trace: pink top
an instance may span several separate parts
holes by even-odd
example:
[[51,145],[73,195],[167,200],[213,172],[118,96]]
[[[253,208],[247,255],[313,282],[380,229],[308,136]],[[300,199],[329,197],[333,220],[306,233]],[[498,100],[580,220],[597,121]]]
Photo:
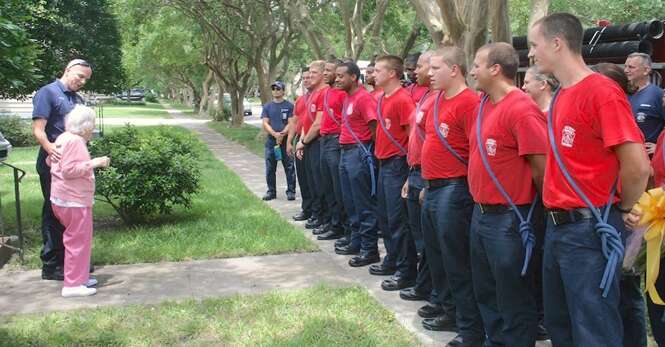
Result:
[[61,154],[61,160],[54,160],[50,155],[48,161],[51,166],[51,174],[52,178],[51,189],[51,197],[68,202],[73,202],[87,207],[92,206],[94,197],[95,187],[95,181],[93,168],[90,156],[86,146],[86,142],[81,136],[73,134],[69,132],[65,132],[58,137],[55,142],[59,149]]

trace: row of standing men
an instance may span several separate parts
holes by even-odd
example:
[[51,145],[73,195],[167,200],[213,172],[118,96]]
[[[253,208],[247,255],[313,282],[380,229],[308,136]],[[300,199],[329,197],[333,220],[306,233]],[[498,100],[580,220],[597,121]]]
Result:
[[[401,58],[390,55],[379,57],[367,77],[371,92],[360,84],[360,70],[354,62],[313,61],[303,78],[307,93],[297,99],[292,117],[283,117],[280,129],[270,128],[270,113],[264,109],[269,136],[265,155],[274,175],[274,153],[284,153],[286,169],[290,155],[295,154],[302,197],[302,213],[295,216],[323,240],[334,240],[337,254],[350,255],[349,266],[368,266],[371,274],[392,276],[380,283],[384,290],[399,290],[402,299],[430,301],[418,311],[426,328],[433,330],[455,330],[458,334],[448,346],[531,346],[549,333],[554,346],[639,346],[646,343],[646,328],[632,323],[640,318],[622,301],[642,298],[638,278],[621,275],[624,239],[641,217],[632,207],[646,187],[651,170],[643,139],[624,91],[610,79],[588,69],[581,58],[582,26],[576,17],[561,12],[538,21],[529,32],[530,54],[537,66],[526,74],[524,92],[514,85],[519,62],[515,49],[504,43],[490,43],[477,50],[470,73],[480,94],[466,86],[467,68],[465,53],[455,46],[421,54],[414,70],[416,83],[405,88],[400,80],[405,67]],[[562,85],[553,95],[545,73],[552,73]],[[386,251],[382,260],[379,255],[378,239],[381,232]],[[283,96],[284,84],[273,84],[273,96]],[[619,289],[622,278],[630,278],[632,287]],[[295,191],[295,180],[289,179],[288,199]],[[275,198],[273,175],[272,188],[264,199]],[[652,327],[663,326],[652,319]]]

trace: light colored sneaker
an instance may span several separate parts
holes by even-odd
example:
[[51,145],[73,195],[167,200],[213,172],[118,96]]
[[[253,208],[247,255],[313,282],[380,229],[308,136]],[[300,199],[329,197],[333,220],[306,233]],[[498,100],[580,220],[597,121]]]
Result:
[[97,291],[95,288],[89,288],[83,285],[75,287],[63,287],[61,293],[62,297],[78,297],[94,295]]
[[97,285],[98,284],[98,280],[94,277],[89,277],[89,279],[86,283],[85,286],[88,287],[93,287]]

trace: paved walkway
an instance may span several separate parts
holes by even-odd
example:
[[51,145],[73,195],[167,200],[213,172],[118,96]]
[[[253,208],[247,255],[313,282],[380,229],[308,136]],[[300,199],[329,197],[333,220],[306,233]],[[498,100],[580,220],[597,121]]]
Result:
[[[126,304],[150,304],[168,300],[195,298],[218,297],[239,294],[251,294],[274,290],[305,288],[317,283],[326,283],[332,285],[347,285],[356,284],[364,286],[373,297],[388,309],[394,312],[398,321],[417,336],[425,346],[442,346],[454,337],[455,333],[443,332],[431,332],[423,329],[416,311],[425,302],[410,302],[399,299],[398,293],[382,291],[379,283],[385,278],[369,275],[366,268],[352,268],[347,265],[348,257],[336,255],[333,250],[333,241],[319,241],[309,232],[304,230],[302,222],[295,222],[290,218],[300,210],[300,197],[295,201],[287,201],[283,193],[287,189],[283,175],[278,175],[278,199],[271,201],[267,204],[280,213],[284,218],[303,230],[320,248],[321,252],[298,254],[252,257],[184,262],[104,266],[98,267],[95,275],[100,281],[100,292],[93,297],[68,300],[59,297],[60,283],[39,280],[39,271],[3,272],[0,282],[0,314],[29,313]],[[174,118],[172,123],[181,125],[197,133],[217,158],[239,175],[249,190],[259,197],[265,194],[264,161],[244,147],[226,139],[203,123],[185,118],[178,110],[167,109]]]

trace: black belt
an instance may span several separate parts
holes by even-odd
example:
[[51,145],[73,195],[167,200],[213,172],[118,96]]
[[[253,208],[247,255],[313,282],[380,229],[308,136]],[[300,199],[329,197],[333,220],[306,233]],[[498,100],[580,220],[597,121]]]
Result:
[[380,165],[384,165],[394,160],[396,160],[400,159],[404,160],[405,158],[404,156],[400,156],[396,155],[385,159],[379,159],[379,163]]
[[339,138],[340,134],[326,134],[328,135],[324,135],[323,134],[322,139]]
[[430,189],[442,187],[455,183],[466,183],[467,180],[466,177],[456,177],[458,178],[438,179],[428,180],[424,180],[424,186],[428,189]]
[[411,166],[409,170],[411,171],[409,172],[417,171],[421,171],[421,165],[413,165],[415,166]]
[[[340,144],[340,148],[343,150],[348,150],[356,148],[359,145],[356,143],[352,143],[354,144]],[[367,147],[369,144],[369,142],[365,143],[363,143],[363,146]]]
[[551,218],[555,226],[563,225],[565,224],[574,223],[581,220],[590,219],[594,217],[593,212],[588,208],[578,208],[573,210],[553,209],[548,209],[546,213],[547,213],[548,218]]
[[477,203],[481,213],[484,214],[490,213],[493,214],[500,214],[505,213],[512,210],[512,208],[510,205],[496,204],[485,204]]

